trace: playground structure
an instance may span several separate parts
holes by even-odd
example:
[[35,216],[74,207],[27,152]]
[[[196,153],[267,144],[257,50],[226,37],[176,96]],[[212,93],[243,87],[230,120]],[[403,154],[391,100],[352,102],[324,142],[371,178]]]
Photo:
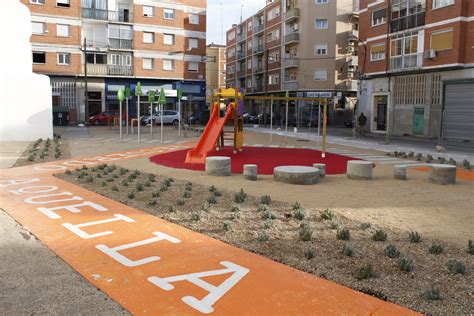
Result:
[[[224,146],[224,140],[233,140],[233,154],[243,151],[243,108],[244,100],[263,100],[270,101],[270,113],[273,113],[273,101],[286,101],[286,120],[285,125],[286,133],[288,130],[288,111],[289,101],[305,101],[318,102],[318,110],[323,105],[323,125],[322,158],[326,157],[326,137],[327,115],[327,106],[328,102],[327,98],[315,98],[293,97],[285,96],[287,97],[264,96],[246,97],[239,89],[230,88],[226,89],[219,89],[219,92],[212,95],[211,101],[211,113],[209,121],[195,148],[187,152],[185,163],[204,164],[209,153],[214,150],[219,150],[219,148]],[[226,133],[224,130],[224,126],[228,120],[233,120],[233,125],[232,138],[225,138]],[[270,115],[270,142],[273,135],[273,115]],[[221,116],[221,111],[225,113]]]

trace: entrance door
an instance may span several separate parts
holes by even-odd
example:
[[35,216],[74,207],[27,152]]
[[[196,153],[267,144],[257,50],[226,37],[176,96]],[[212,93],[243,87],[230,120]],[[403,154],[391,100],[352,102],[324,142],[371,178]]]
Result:
[[99,91],[89,91],[88,94],[88,112],[89,116],[95,115],[101,112],[102,112],[102,93]]
[[424,108],[422,107],[415,107],[414,109],[413,128],[413,134],[416,135],[423,135],[424,131]]
[[376,96],[374,97],[374,101],[375,117],[374,117],[376,124],[376,130],[379,131],[386,131],[387,119],[387,114],[388,96]]

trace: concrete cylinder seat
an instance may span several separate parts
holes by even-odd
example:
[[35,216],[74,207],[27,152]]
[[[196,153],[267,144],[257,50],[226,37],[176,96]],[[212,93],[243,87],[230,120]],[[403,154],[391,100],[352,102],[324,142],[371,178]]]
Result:
[[280,166],[274,168],[274,180],[285,183],[303,185],[308,185],[315,184],[319,182],[319,171],[317,168],[305,166]]
[[347,163],[347,178],[351,179],[362,180],[371,180],[372,178],[373,163],[368,161],[360,160],[349,160]]
[[216,176],[230,176],[231,174],[231,157],[213,156],[211,157],[207,157],[206,159],[205,166],[205,170],[206,174]]

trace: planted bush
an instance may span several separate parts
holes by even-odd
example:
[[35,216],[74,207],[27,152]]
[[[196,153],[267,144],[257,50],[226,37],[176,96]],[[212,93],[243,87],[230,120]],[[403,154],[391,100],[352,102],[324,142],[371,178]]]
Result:
[[268,235],[265,231],[261,231],[263,232],[260,232],[258,236],[258,240],[262,242],[265,242],[269,240],[269,236]]
[[231,220],[235,220],[240,218],[240,213],[238,212],[233,212],[232,214],[231,212],[230,218]]
[[442,254],[444,250],[444,246],[442,244],[438,243],[434,243],[430,246],[429,251],[429,253],[437,255]]
[[114,178],[112,177],[110,177],[105,180],[108,182],[113,182],[114,180]]
[[199,221],[201,218],[201,213],[199,212],[194,212],[191,217],[192,220],[195,221]]
[[208,197],[206,201],[209,202],[207,203],[211,205],[213,204],[217,204],[217,200],[215,196],[211,195],[213,196]]
[[276,215],[272,213],[272,212],[268,210],[269,211],[264,211],[262,214],[262,219],[272,219],[270,220],[276,219]]
[[69,170],[67,170],[66,169],[65,174],[70,175],[73,173]]
[[217,190],[217,188],[213,185],[212,184],[209,188],[209,192],[213,192]]
[[454,259],[450,259],[447,263],[447,267],[450,272],[454,274],[465,274],[467,273],[467,269],[466,265],[462,262]]
[[131,193],[128,193],[127,197],[129,198],[127,199],[134,199],[135,198],[135,194],[133,192],[129,192]]
[[421,237],[418,232],[410,232],[409,234],[409,238],[411,243],[420,243],[421,241]]
[[184,191],[182,195],[182,198],[190,198],[191,197],[191,193],[188,191]]
[[157,205],[157,201],[155,199],[151,199],[149,203],[147,204],[150,206],[156,206]]
[[372,227],[371,223],[369,222],[364,222],[366,223],[362,223],[361,222],[360,227],[362,230],[366,230]]
[[223,194],[218,190],[216,190],[211,193],[216,197],[219,197]]
[[125,186],[129,186],[129,183],[127,179],[123,179],[122,181],[122,185]]
[[349,229],[344,229],[337,231],[336,238],[339,240],[349,240],[350,238],[350,233]]
[[144,188],[142,184],[141,183],[137,183],[135,187],[138,192],[144,191],[143,190]]
[[180,198],[176,200],[176,204],[179,206],[181,206],[185,205],[185,200],[181,198]]
[[384,250],[384,254],[390,258],[395,258],[400,256],[400,252],[396,246],[391,244],[390,244],[386,246]]
[[156,180],[156,176],[153,174],[148,174],[148,181],[151,182],[155,182]]
[[260,202],[261,204],[268,205],[271,203],[271,197],[269,195],[265,195],[261,197]]
[[144,183],[145,188],[146,187],[151,187],[151,182],[147,181]]
[[231,223],[226,221],[226,222],[223,223],[223,228],[225,231],[229,231],[231,228]]
[[411,260],[407,258],[403,258],[398,261],[398,266],[400,270],[401,271],[406,272],[410,272],[414,269],[413,264],[412,260]]
[[118,192],[119,191],[119,187],[118,189],[117,185],[113,185],[111,188],[112,191],[114,191]]
[[372,240],[377,241],[385,241],[387,238],[387,233],[386,233],[382,230],[376,230],[372,237]]
[[152,198],[155,198],[160,197],[160,192],[156,191],[152,193]]
[[107,182],[106,181],[102,181],[101,184],[101,186],[105,187],[106,185],[107,187]]
[[471,240],[468,241],[467,253],[472,254],[470,255],[474,255],[474,242]]
[[325,209],[321,214],[321,219],[326,220],[333,220],[335,218],[335,214],[331,211],[329,209]]
[[344,244],[342,250],[342,254],[346,256],[352,257],[354,255],[354,251],[352,247],[350,245]]
[[245,200],[247,196],[247,195],[242,188],[241,188],[239,192],[237,193],[235,193],[234,197],[234,201],[237,203],[243,203]]
[[292,205],[293,210],[296,210],[302,208],[300,203],[297,201]]
[[168,190],[168,186],[164,183],[163,182],[160,186],[160,192],[166,192]]
[[464,161],[463,159],[463,167],[466,169],[471,169],[471,165],[470,160],[469,162],[466,158]]
[[308,223],[301,223],[300,226],[299,235],[299,239],[302,241],[310,241],[312,237],[313,232],[311,228]]
[[268,211],[268,207],[264,204],[260,204],[257,210],[259,212],[264,212]]
[[339,224],[337,222],[333,221],[332,221],[329,226],[330,229],[335,230],[339,229]]
[[293,216],[298,220],[302,220],[304,219],[306,215],[304,209],[303,210],[300,206],[299,208],[295,209],[293,213]]
[[417,161],[421,161],[423,157],[424,156],[420,153],[416,154],[416,159]]
[[175,205],[170,205],[168,206],[168,210],[171,214],[172,213],[176,212],[176,210],[174,206]]
[[441,296],[440,295],[440,291],[438,288],[432,287],[423,292],[422,297],[426,299],[427,300],[440,300]]
[[234,212],[240,212],[240,208],[238,206],[233,206],[230,210],[230,212],[236,213]]
[[376,274],[371,264],[367,264],[367,265],[361,267],[356,270],[354,275],[357,280],[363,280],[373,278],[377,277],[376,276]]
[[306,259],[310,260],[314,258],[316,256],[316,252],[312,249],[309,249],[305,250],[304,254],[306,258]]

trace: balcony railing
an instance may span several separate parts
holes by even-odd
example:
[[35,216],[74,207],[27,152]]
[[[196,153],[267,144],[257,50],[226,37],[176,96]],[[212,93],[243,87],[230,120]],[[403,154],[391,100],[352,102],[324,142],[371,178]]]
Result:
[[295,32],[293,33],[291,33],[285,36],[285,44],[288,44],[294,42],[299,42],[299,33]]
[[358,85],[356,84],[358,84],[357,80],[348,80],[347,83],[347,90],[356,91],[357,91]]
[[240,70],[242,71],[237,71],[236,73],[238,78],[239,77],[245,77],[245,70]]
[[240,42],[246,39],[246,34],[238,34],[237,37],[237,41]]
[[421,53],[419,54],[415,54],[398,56],[390,58],[390,70],[393,71],[399,71],[419,68],[422,67],[423,59],[423,54]]
[[283,85],[283,90],[298,90],[298,82],[294,81],[295,82],[284,82]]
[[254,74],[263,72],[264,70],[263,66],[258,66],[254,68],[253,67],[253,72]]
[[288,57],[288,59],[285,59],[283,63],[284,68],[297,67],[299,66],[299,60],[297,59],[293,59],[292,57]]
[[253,49],[253,53],[255,54],[262,53],[264,52],[264,48],[263,44],[262,44],[255,46]]
[[110,48],[115,49],[120,49],[131,50],[133,47],[133,40],[129,39],[123,39],[109,38],[109,44]]
[[89,8],[82,8],[82,17],[88,19],[89,19],[118,22],[133,22],[133,12],[127,10],[113,11],[101,9]]
[[252,92],[263,92],[263,85],[259,84],[255,85],[252,88]]
[[237,55],[237,59],[242,59],[246,57],[246,52],[242,51],[243,52],[238,52]]
[[264,29],[264,24],[262,24],[254,26],[253,31],[254,35],[263,31]]
[[290,21],[294,19],[299,18],[300,14],[300,12],[298,8],[294,8],[289,10],[285,13],[285,21]]
[[87,64],[87,69],[88,75],[95,76],[104,76],[108,75],[113,76],[132,76],[133,74],[133,67],[131,66],[112,65],[100,64]]

